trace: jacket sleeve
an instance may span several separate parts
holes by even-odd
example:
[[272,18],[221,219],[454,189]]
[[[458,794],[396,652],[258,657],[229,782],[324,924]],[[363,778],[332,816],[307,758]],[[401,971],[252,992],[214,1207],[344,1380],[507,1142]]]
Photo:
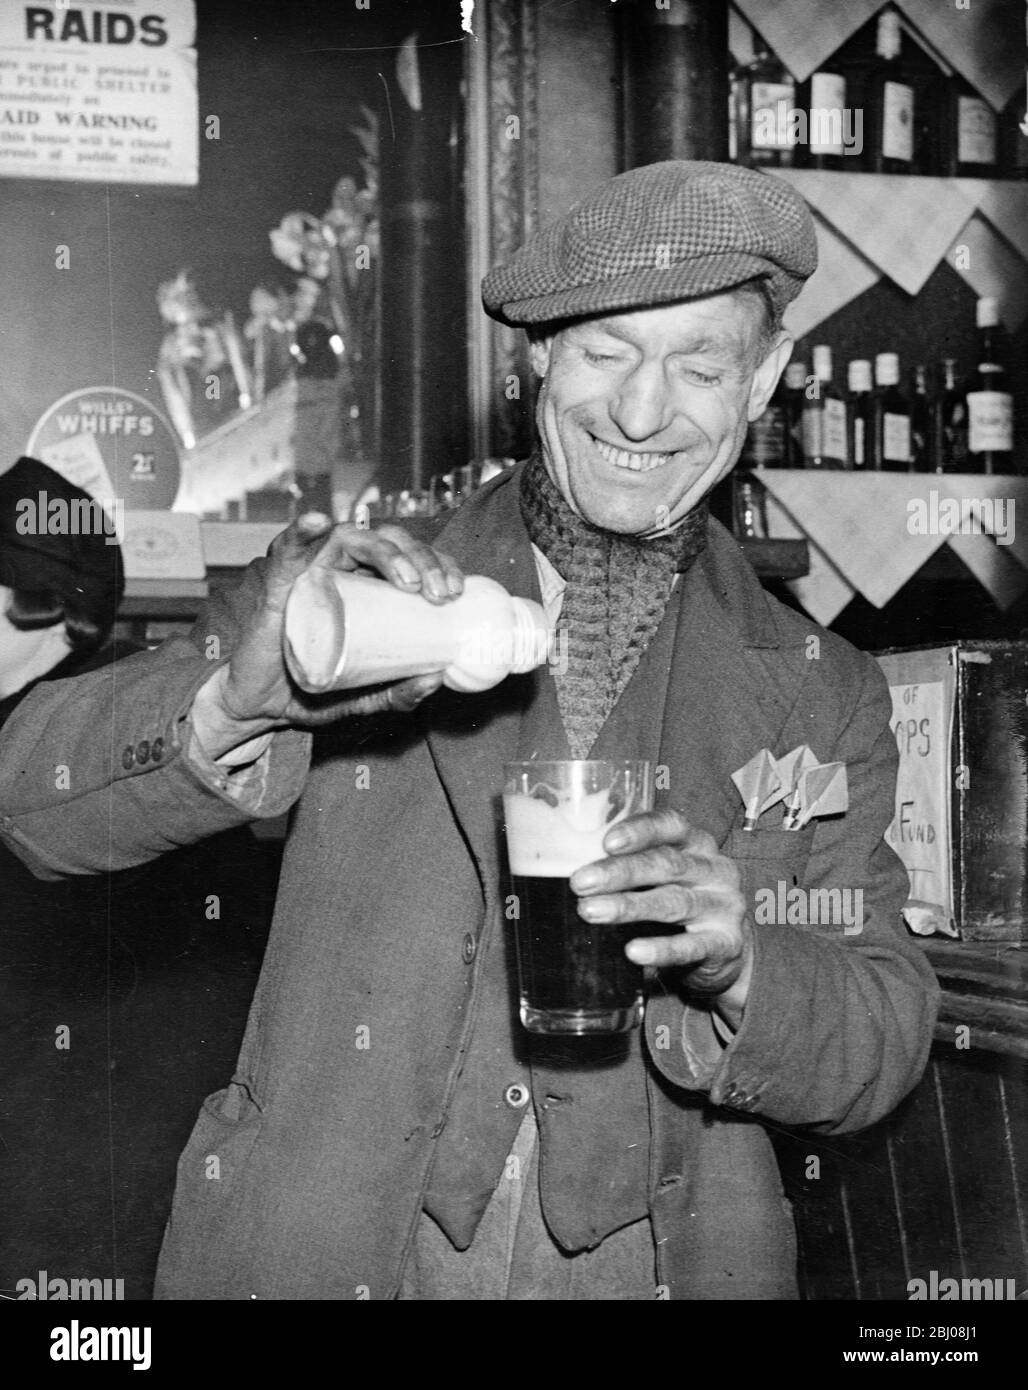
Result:
[[256,818],[273,818],[289,808],[302,790],[309,762],[310,736],[290,729],[276,734],[251,767],[235,769],[208,760],[193,737],[189,715],[194,695],[229,654],[241,607],[256,602],[259,588],[249,571],[238,590],[207,605],[189,638],[171,637],[155,651],[142,653],[75,679],[37,684],[12,715],[0,735],[0,837],[41,879],[127,868]]
[[[679,1087],[708,1092],[713,1103],[789,1126],[805,1125],[825,1135],[864,1129],[889,1113],[920,1079],[927,1061],[938,1003],[938,984],[920,945],[904,929],[899,913],[909,893],[906,869],[882,837],[893,816],[897,759],[887,684],[874,660],[865,656],[864,678],[831,758],[847,765],[849,792],[848,812],[801,831],[734,832],[724,852],[745,854],[737,859],[750,908],[755,947],[752,983],[740,1027],[734,1036],[717,1033],[709,1010],[670,992],[648,1003],[645,1027],[650,1055],[660,1071]],[[833,902],[850,904],[850,919],[824,920],[833,898],[813,890],[839,890]],[[806,890],[793,898],[808,905],[780,912],[790,887]],[[805,924],[806,915],[821,917],[819,923]]]

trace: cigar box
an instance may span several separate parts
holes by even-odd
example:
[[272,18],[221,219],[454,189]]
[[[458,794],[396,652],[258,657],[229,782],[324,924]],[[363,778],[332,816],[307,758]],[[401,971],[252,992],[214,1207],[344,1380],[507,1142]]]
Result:
[[1028,851],[1028,642],[963,641],[949,646],[890,650],[877,655],[894,699],[892,725],[900,755],[895,817],[885,837],[906,864],[911,878],[911,899],[904,914],[911,929],[928,934],[932,929],[971,940],[1016,942],[1028,939],[1028,893],[1025,886]]

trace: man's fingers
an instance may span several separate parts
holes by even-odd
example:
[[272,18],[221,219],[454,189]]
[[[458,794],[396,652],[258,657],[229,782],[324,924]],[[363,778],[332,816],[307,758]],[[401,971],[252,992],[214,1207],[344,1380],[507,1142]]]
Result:
[[[262,567],[266,593],[280,597],[287,593],[293,582],[309,565],[312,559],[327,543],[332,534],[333,524],[331,518],[322,513],[312,512],[304,514],[295,520],[272,540],[265,558],[259,562]],[[274,601],[271,606],[276,610],[281,604]]]
[[699,855],[717,852],[716,843],[708,833],[692,826],[682,812],[673,808],[663,808],[658,810],[641,813],[631,816],[611,827],[604,837],[603,847],[608,855],[628,854],[660,845],[680,845]]
[[443,672],[438,672],[412,678],[398,683],[383,693],[390,699],[387,707],[399,712],[408,712],[414,709],[428,696],[441,687],[443,680]]
[[463,575],[452,557],[444,556],[422,541],[414,537],[400,527],[387,525],[380,529],[379,535],[396,546],[405,560],[415,568],[422,592],[429,599],[439,602],[455,597],[463,589]]
[[339,708],[336,717],[351,716],[365,716],[386,712],[408,713],[442,685],[443,677],[441,671],[411,678],[352,698]]
[[661,845],[629,854],[616,855],[583,867],[571,875],[570,884],[573,891],[582,895],[614,893],[633,888],[641,888],[682,881],[701,881],[709,877],[712,871],[711,860],[675,846]]
[[599,923],[611,923],[658,922],[672,924],[680,924],[693,919],[697,920],[724,909],[724,901],[721,894],[676,883],[666,883],[648,890],[581,898],[578,905],[578,913],[584,920]]
[[435,554],[443,570],[450,593],[455,596],[463,591],[464,583],[464,577],[463,572],[455,559],[445,552],[435,550]]
[[285,561],[303,556],[309,558],[312,541],[326,538],[334,526],[331,518],[321,512],[309,512],[301,515],[272,540],[268,553],[272,558]]
[[626,945],[626,953],[636,964],[664,968],[705,966],[711,975],[731,965],[734,954],[723,932],[700,929],[667,937],[643,937],[632,940]]
[[327,542],[318,553],[315,563],[326,568],[340,568],[351,570],[358,565],[371,569],[396,586],[412,592],[420,591],[430,601],[441,603],[457,595],[463,587],[462,575],[455,561],[441,555],[397,526],[386,526],[375,531],[345,523],[334,528]]

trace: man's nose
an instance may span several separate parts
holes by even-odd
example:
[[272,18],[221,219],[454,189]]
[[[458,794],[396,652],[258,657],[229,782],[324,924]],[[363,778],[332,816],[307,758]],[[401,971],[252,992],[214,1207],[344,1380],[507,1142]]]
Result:
[[667,386],[659,364],[640,363],[619,385],[610,405],[610,415],[624,438],[639,442],[646,440],[662,431],[669,421],[670,407]]

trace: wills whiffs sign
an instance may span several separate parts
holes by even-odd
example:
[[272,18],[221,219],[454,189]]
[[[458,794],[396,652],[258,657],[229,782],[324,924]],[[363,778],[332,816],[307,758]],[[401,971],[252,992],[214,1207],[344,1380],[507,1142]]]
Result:
[[0,177],[177,185],[196,185],[198,178],[198,122],[194,0],[137,0],[36,4],[5,0],[0,5]]

